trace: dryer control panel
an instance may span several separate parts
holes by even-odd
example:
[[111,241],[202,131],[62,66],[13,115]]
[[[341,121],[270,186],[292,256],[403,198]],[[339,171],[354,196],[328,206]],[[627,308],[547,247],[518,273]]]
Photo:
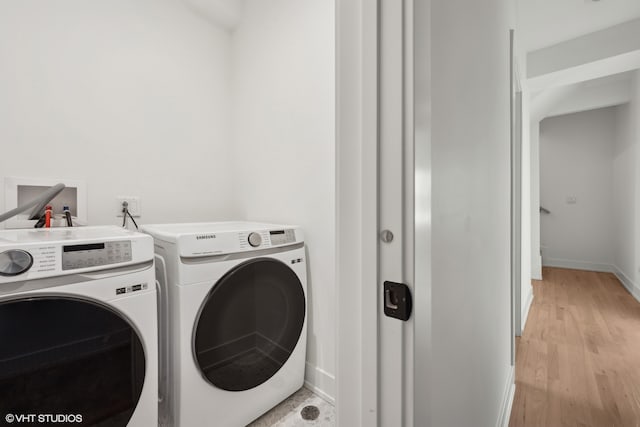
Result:
[[163,245],[167,243],[176,245],[179,256],[186,258],[217,256],[246,252],[280,248],[296,245],[304,245],[304,236],[302,230],[294,225],[284,225],[248,222],[219,222],[217,223],[196,223],[145,225],[141,227],[142,231],[151,235],[156,239],[156,244]]
[[295,241],[295,234],[293,229],[285,229],[283,230],[273,230],[269,231],[271,243],[273,245],[280,245],[294,243]]
[[262,230],[239,232],[238,235],[239,249],[244,250],[259,249],[292,244],[297,242],[294,229],[288,228],[286,229],[280,229]]

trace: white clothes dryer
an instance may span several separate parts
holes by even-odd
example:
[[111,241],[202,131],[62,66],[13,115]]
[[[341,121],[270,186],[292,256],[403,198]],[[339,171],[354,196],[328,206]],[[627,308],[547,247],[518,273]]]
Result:
[[161,318],[167,321],[161,325],[160,425],[182,427],[243,427],[303,386],[306,349],[306,266],[303,234],[298,227],[254,223],[226,222],[221,223],[150,225],[141,228],[155,238],[156,270],[161,287]]
[[149,236],[115,227],[80,227],[76,228],[14,230],[0,231],[0,420],[8,424],[148,427],[157,425],[157,296],[153,264],[153,241]]

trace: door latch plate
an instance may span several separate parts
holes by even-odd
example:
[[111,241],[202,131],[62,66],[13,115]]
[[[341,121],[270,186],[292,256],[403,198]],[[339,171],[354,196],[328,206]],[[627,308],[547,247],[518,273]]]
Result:
[[406,321],[410,318],[412,309],[412,299],[410,290],[406,284],[388,281],[384,281],[384,312],[386,316],[395,318]]

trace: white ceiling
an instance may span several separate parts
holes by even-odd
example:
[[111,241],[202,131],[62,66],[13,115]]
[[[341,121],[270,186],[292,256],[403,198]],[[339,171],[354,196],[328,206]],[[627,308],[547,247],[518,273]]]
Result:
[[519,25],[518,30],[520,42],[528,52],[552,45],[610,27],[640,17],[640,0],[517,0],[518,4]]

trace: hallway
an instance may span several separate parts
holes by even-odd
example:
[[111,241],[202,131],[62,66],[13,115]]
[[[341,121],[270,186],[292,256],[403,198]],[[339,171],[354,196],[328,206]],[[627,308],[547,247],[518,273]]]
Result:
[[543,281],[534,281],[534,299],[523,336],[517,342],[516,382],[517,386],[512,411],[510,426],[630,426],[640,426],[640,304],[630,295],[613,274],[544,267]]

